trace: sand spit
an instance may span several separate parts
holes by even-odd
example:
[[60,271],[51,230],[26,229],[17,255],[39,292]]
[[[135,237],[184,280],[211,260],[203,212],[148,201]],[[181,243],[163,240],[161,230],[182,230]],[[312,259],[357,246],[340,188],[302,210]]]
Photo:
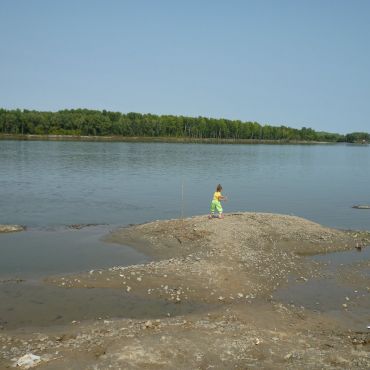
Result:
[[152,300],[164,300],[170,305],[199,304],[202,309],[187,315],[170,317],[163,311],[163,317],[143,320],[111,319],[80,323],[76,322],[64,327],[8,332],[0,331],[0,365],[10,366],[13,360],[30,352],[42,358],[37,368],[48,369],[160,369],[224,369],[265,368],[269,369],[366,368],[370,366],[370,334],[365,327],[363,332],[349,331],[331,317],[299,307],[287,306],[272,299],[274,290],[285,283],[289,274],[295,274],[305,281],[320,274],[320,264],[303,256],[357,248],[370,244],[370,233],[343,231],[323,227],[315,223],[294,216],[256,213],[229,214],[222,220],[199,216],[181,220],[158,221],[116,230],[107,236],[107,240],[132,246],[153,257],[153,261],[147,264],[122,267],[118,265],[104,270],[94,270],[80,274],[47,278],[45,282],[65,288],[119,288],[125,297],[137,296],[146,298],[148,303]]

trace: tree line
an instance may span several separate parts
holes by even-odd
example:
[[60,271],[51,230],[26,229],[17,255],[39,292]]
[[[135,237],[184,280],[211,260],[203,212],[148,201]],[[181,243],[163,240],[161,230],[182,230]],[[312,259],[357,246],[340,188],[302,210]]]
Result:
[[203,139],[260,140],[293,141],[345,142],[370,142],[370,135],[366,133],[353,133],[345,135],[318,131],[304,127],[300,129],[291,128],[283,125],[279,126],[263,125],[256,122],[243,122],[239,120],[218,119],[202,117],[189,117],[183,116],[128,113],[82,109],[61,110],[56,112],[44,112],[32,110],[22,110],[18,109],[12,110],[0,109],[0,133],[16,135],[62,135],[85,136],[112,136],[135,137],[171,137],[180,138]]

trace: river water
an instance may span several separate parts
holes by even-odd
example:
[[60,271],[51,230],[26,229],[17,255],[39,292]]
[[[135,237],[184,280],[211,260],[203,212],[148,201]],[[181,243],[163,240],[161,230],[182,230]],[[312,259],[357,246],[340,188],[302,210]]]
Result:
[[82,223],[112,224],[117,225],[180,217],[182,213],[186,216],[207,213],[211,196],[217,184],[221,183],[230,200],[225,206],[225,211],[255,211],[274,212],[298,215],[329,226],[343,228],[370,229],[370,212],[352,209],[352,205],[360,203],[370,204],[370,146],[338,145],[222,145],[200,144],[84,142],[26,141],[3,141],[0,145],[0,224],[12,223],[40,227]]
[[[10,284],[0,283],[0,301],[11,303],[12,310],[0,309],[0,317],[21,317],[23,313],[14,314],[26,291],[30,292],[34,280],[49,274],[82,271],[94,268],[145,262],[146,257],[129,248],[121,248],[103,243],[99,238],[117,226],[146,222],[158,219],[178,218],[207,213],[211,197],[217,184],[221,183],[229,201],[224,203],[225,212],[244,211],[270,212],[297,215],[331,227],[370,230],[370,211],[353,209],[354,204],[370,204],[370,146],[337,144],[323,145],[234,145],[112,142],[30,141],[0,140],[0,224],[20,224],[28,227],[26,233],[0,234],[0,279],[27,279],[30,285],[26,288],[10,289]],[[76,230],[66,227],[73,224],[98,224],[95,226]],[[52,296],[49,291],[42,297]],[[76,314],[72,308],[72,313],[67,318]],[[14,312],[10,316],[4,312]]]

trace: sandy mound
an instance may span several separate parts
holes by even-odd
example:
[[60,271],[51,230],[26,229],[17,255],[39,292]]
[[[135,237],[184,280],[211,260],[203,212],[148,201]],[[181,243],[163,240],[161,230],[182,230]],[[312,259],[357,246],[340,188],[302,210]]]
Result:
[[44,329],[44,334],[23,333],[0,333],[0,345],[4,366],[11,364],[10,359],[32,351],[46,361],[38,367],[44,369],[107,369],[232,369],[239,368],[294,369],[303,368],[308,369],[369,368],[369,334],[344,331],[340,324],[327,316],[306,310],[302,307],[287,307],[271,299],[271,293],[293,273],[308,279],[319,273],[319,267],[303,255],[344,250],[370,244],[369,233],[346,232],[323,227],[315,223],[296,217],[281,215],[253,213],[227,214],[224,220],[215,219],[209,220],[206,215],[180,220],[159,221],[120,229],[107,236],[108,241],[132,246],[153,257],[153,261],[147,264],[124,267],[118,265],[106,270],[98,270],[72,276],[50,277],[47,282],[66,288],[88,288],[103,287],[121,289],[124,297],[136,295],[147,299],[147,305],[152,300],[164,300],[170,305],[199,304],[203,309],[191,314],[175,317],[149,318],[145,321],[120,319],[82,323],[56,329]]

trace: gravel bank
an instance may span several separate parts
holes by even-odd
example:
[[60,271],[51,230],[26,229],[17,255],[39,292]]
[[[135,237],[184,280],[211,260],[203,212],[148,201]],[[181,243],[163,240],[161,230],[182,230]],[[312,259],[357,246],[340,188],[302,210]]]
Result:
[[199,216],[181,220],[158,221],[117,230],[107,236],[107,240],[132,246],[153,257],[153,261],[147,264],[124,267],[118,265],[105,270],[94,270],[80,274],[47,278],[47,283],[73,289],[103,287],[120,289],[125,297],[137,296],[146,297],[149,305],[151,300],[164,300],[170,305],[180,305],[190,302],[202,304],[208,310],[175,317],[151,318],[144,320],[113,319],[79,323],[75,322],[68,326],[34,331],[0,332],[0,365],[10,366],[13,358],[18,358],[27,353],[39,354],[43,360],[38,367],[45,369],[106,369],[110,367],[117,369],[200,369],[267,368],[272,369],[369,368],[370,337],[368,332],[350,332],[332,318],[300,307],[286,306],[272,299],[272,292],[287,281],[289,274],[295,274],[305,280],[320,275],[320,265],[304,257],[314,254],[353,249],[370,244],[370,233],[334,230],[297,217],[282,215],[255,213],[229,214],[222,220]]

